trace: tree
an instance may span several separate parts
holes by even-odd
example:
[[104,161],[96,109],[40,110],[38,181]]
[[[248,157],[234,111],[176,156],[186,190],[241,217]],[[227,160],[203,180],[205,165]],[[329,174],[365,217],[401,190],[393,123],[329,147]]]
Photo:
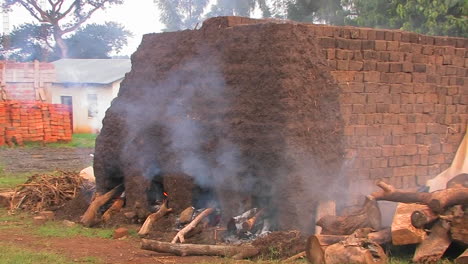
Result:
[[3,0],[2,5],[5,10],[7,10],[16,4],[21,6],[27,10],[38,22],[44,25],[50,26],[52,31],[52,35],[60,52],[60,56],[64,58],[68,57],[68,48],[63,36],[76,30],[86,21],[91,17],[93,13],[110,5],[123,3],[123,0],[47,0],[47,5],[43,6],[39,5],[37,0]]
[[98,58],[102,59],[106,58],[110,58],[110,53],[113,51],[117,53],[127,44],[127,39],[132,36],[132,33],[119,24],[114,22],[107,22],[103,25],[95,24],[90,24],[83,28],[76,31],[76,33],[64,40],[69,48],[69,58]]
[[289,19],[302,22],[320,22],[330,24],[336,24],[340,25],[344,24],[344,20],[347,14],[346,10],[341,6],[341,0],[297,0],[293,1],[289,1],[288,6],[287,14]]
[[352,14],[346,20],[347,24],[359,26],[398,29],[407,30],[425,34],[436,35],[444,35],[468,37],[468,1],[464,0],[346,0],[345,2]]
[[[64,39],[65,44],[67,45],[70,58],[109,58],[111,52],[119,52],[127,43],[127,39],[133,35],[120,24],[113,22],[107,22],[103,25],[95,24],[89,24],[84,27],[79,29],[73,34]],[[9,42],[8,47],[2,47],[2,57],[6,57],[18,61],[30,61],[34,60],[47,61],[52,61],[60,58],[61,52],[59,48],[50,44],[52,40],[52,29],[48,25],[27,24],[23,24],[12,31],[8,38]]]

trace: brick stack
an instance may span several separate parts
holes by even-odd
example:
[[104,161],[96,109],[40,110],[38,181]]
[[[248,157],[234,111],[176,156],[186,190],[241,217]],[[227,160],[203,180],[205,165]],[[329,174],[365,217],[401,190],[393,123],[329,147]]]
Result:
[[466,130],[468,117],[468,39],[443,37],[435,37],[399,31],[359,28],[310,25],[314,32],[330,65],[332,74],[341,87],[341,110],[345,123],[345,139],[348,158],[354,161],[348,174],[358,185],[365,181],[371,182],[378,178],[382,178],[399,188],[405,188],[417,186],[446,169],[450,164]]
[[51,104],[36,102],[23,102],[10,101],[6,102],[0,102],[0,145],[8,144],[9,145],[21,145],[25,142],[45,142],[70,141],[72,136],[70,113],[67,106],[61,105]]

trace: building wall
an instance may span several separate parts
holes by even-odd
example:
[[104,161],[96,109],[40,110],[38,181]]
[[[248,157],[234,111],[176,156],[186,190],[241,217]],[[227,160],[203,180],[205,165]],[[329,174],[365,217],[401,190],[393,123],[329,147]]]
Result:
[[341,88],[341,110],[345,123],[345,144],[350,165],[346,172],[351,182],[363,187],[363,181],[371,184],[378,179],[382,179],[398,187],[408,188],[422,185],[428,180],[448,168],[467,129],[468,111],[468,39],[459,38],[435,37],[393,30],[379,30],[360,28],[310,25],[311,29],[317,37],[330,66],[332,75]]
[[[52,103],[62,103],[61,96],[71,96],[73,104],[73,133],[94,133],[99,132],[102,126],[102,120],[108,107],[110,106],[112,100],[116,97],[121,81],[118,81],[108,85],[84,84],[69,85],[59,84],[54,84],[50,90],[51,97],[50,99]],[[92,107],[89,101],[88,95],[97,95],[97,113],[93,116],[89,116],[88,110]]]
[[37,102],[27,102],[9,101],[7,102],[0,102],[0,146],[7,144],[11,146],[16,145],[21,145],[25,142],[42,142],[47,143],[61,141],[71,141],[71,125],[70,114],[66,106]]

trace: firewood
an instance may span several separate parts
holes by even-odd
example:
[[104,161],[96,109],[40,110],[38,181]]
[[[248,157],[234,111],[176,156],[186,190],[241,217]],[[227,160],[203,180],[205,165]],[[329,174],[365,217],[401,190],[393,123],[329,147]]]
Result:
[[422,205],[421,209],[415,210],[411,215],[411,222],[414,227],[423,229],[426,225],[430,224],[439,218],[439,216],[432,211],[428,206],[424,205]]
[[464,204],[468,203],[468,188],[464,187],[446,189],[437,191],[430,193],[405,191],[396,189],[391,185],[387,184],[381,181],[376,184],[383,190],[372,193],[371,196],[378,200],[382,200],[406,203],[416,203],[425,204],[429,206],[435,213],[440,213],[444,211],[447,207],[452,206],[458,204]]
[[237,245],[233,246],[229,245],[213,245],[191,244],[178,244],[158,241],[154,240],[142,239],[142,249],[154,251],[162,253],[171,253],[180,256],[205,255],[216,256],[220,256],[229,257],[235,259],[240,259],[252,257],[259,253],[258,249],[250,245]]
[[[336,216],[336,202],[332,200],[320,200],[318,203],[316,211],[315,222],[316,222],[323,217],[327,215]],[[315,228],[315,234],[320,234],[322,230],[321,226],[316,225]]]
[[181,242],[179,243],[184,243],[185,239],[185,235],[197,226],[198,223],[204,218],[213,212],[215,210],[212,208],[207,208],[197,216],[196,215],[195,219],[182,229],[178,232],[171,242],[172,243],[176,243],[179,241]]
[[173,210],[171,209],[173,208],[168,208],[167,205],[167,200],[165,200],[157,212],[149,215],[143,224],[138,233],[139,236],[143,236],[148,234],[150,231],[154,223]]
[[468,246],[468,215],[464,214],[466,215],[453,217],[451,221],[451,225],[450,232],[452,240],[461,244],[464,246]]
[[120,197],[116,199],[108,210],[103,214],[102,219],[103,222],[107,222],[116,214],[123,208],[124,202],[125,202],[123,198]]
[[329,235],[312,235],[307,240],[305,252],[306,252],[306,256],[309,261],[314,264],[324,264],[324,254],[326,247],[344,240],[348,237],[347,236]]
[[335,244],[329,246],[325,249],[324,256],[324,264],[334,264],[351,263],[374,264],[383,264],[387,263],[387,257],[382,247],[375,243],[367,239],[363,238],[354,238],[351,236],[345,240]]
[[184,224],[188,223],[192,220],[193,214],[195,210],[195,208],[191,206],[189,207],[188,207],[182,211],[179,218],[179,222],[180,224]]
[[468,264],[468,249],[466,249],[460,256],[456,258],[455,263],[458,264]]
[[10,207],[10,203],[15,192],[10,191],[8,192],[4,192],[0,193],[0,207],[4,207],[8,208]]
[[287,263],[295,261],[301,258],[304,258],[306,256],[306,252],[304,251],[303,251],[299,253],[286,259],[281,262],[283,263]]
[[252,229],[259,218],[263,215],[264,209],[260,209],[254,216],[250,218],[242,224],[242,231],[248,231],[252,230]]
[[416,204],[412,203],[408,204],[402,203],[398,203],[396,211],[394,215],[391,227],[391,233],[392,241],[394,245],[400,245],[417,244],[422,242],[426,237],[426,233],[423,229],[419,229],[413,226],[411,222],[411,215],[414,211],[421,210],[427,207],[424,205]]
[[451,240],[449,236],[450,224],[447,220],[439,219],[434,225],[431,229],[429,236],[417,246],[415,254],[413,258],[413,262],[418,263],[435,263],[439,260],[450,245],[451,244]]
[[372,232],[367,235],[367,238],[372,241],[380,245],[382,245],[387,244],[392,242],[391,229],[392,228],[385,228],[376,232]]
[[362,209],[359,210],[350,215],[338,216],[325,216],[318,220],[316,224],[322,228],[321,234],[328,235],[349,235],[358,229],[367,227],[371,227],[375,230],[379,230],[381,225],[381,215],[380,210],[376,201],[369,197],[367,197]]
[[120,184],[108,192],[103,195],[100,195],[96,194],[93,200],[84,214],[81,218],[81,223],[85,226],[89,227],[94,225],[98,223],[100,220],[98,217],[98,212],[101,206],[105,205],[109,201],[116,196],[121,194],[122,193],[124,189],[122,184]]

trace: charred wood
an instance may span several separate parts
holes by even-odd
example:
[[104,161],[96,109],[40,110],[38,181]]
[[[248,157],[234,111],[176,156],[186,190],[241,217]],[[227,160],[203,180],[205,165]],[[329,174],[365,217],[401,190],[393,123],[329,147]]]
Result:
[[86,211],[81,218],[81,221],[80,221],[83,225],[88,227],[92,226],[96,224],[100,221],[98,214],[99,209],[108,202],[115,197],[121,194],[124,190],[124,188],[122,184],[120,184],[108,192],[103,195],[96,194],[93,200]]
[[116,214],[123,208],[125,202],[123,198],[120,197],[116,199],[108,210],[103,214],[102,219],[103,222],[107,222]]
[[414,227],[422,229],[423,228],[432,223],[440,217],[432,211],[428,206],[425,205],[419,209],[414,211],[411,215],[411,223]]
[[468,249],[466,249],[460,256],[456,258],[455,263],[458,264],[468,264]]
[[165,200],[157,212],[149,215],[143,224],[138,233],[139,236],[143,236],[148,234],[150,231],[154,223],[172,211],[172,208],[168,208],[167,204],[167,200]]
[[172,243],[176,243],[179,241],[181,242],[179,243],[184,243],[185,239],[185,235],[195,228],[201,220],[212,213],[214,210],[213,208],[210,208],[206,209],[197,216],[196,216],[192,222],[191,222],[186,226],[178,232],[171,242]]

